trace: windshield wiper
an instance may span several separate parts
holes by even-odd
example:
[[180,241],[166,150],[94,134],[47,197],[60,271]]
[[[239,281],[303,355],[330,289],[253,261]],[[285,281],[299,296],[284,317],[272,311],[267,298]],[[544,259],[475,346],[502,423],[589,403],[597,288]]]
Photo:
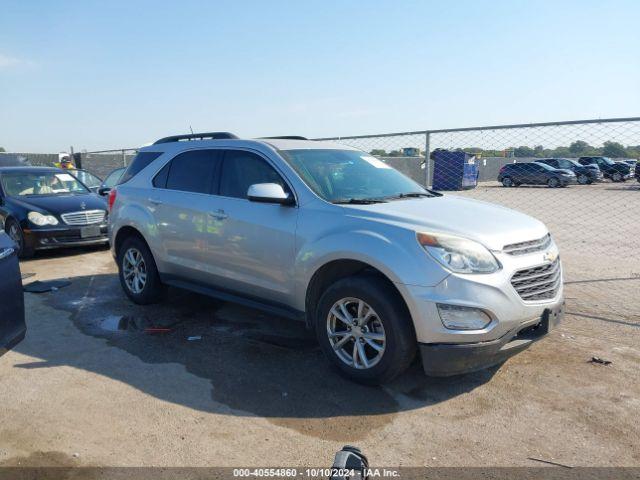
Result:
[[386,200],[393,200],[409,198],[432,197],[442,196],[434,192],[409,192],[407,193],[401,193],[397,195],[382,197]]
[[386,199],[376,198],[361,198],[363,199],[355,198],[349,198],[351,199],[339,200],[335,201],[331,203],[338,204],[367,204],[382,203],[386,203],[387,201]]

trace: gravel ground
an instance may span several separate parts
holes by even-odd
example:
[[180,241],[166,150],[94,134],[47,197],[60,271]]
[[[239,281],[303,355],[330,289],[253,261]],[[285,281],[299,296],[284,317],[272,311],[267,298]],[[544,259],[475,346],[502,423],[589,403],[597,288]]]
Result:
[[[394,383],[380,388],[358,386],[342,379],[329,368],[311,335],[299,324],[173,289],[162,306],[138,307],[129,302],[120,289],[110,253],[105,250],[78,250],[43,254],[22,264],[23,273],[35,273],[34,279],[70,278],[73,285],[47,294],[26,294],[28,338],[0,360],[0,465],[119,466],[330,466],[334,452],[347,443],[362,447],[372,464],[414,466],[540,466],[533,458],[575,466],[640,466],[640,381],[640,327],[638,250],[626,252],[639,241],[638,221],[603,224],[604,219],[592,218],[586,228],[582,216],[571,211],[584,195],[594,202],[619,202],[625,209],[640,201],[630,186],[606,184],[558,190],[481,188],[464,194],[497,201],[521,202],[524,209],[547,222],[559,242],[567,271],[568,316],[560,327],[530,349],[489,371],[447,379],[424,378],[418,364]],[[562,207],[552,216],[535,198],[556,198]],[[588,363],[594,355],[614,362],[607,366]],[[166,327],[167,333],[148,333],[148,327]],[[622,258],[607,253],[625,253]]]

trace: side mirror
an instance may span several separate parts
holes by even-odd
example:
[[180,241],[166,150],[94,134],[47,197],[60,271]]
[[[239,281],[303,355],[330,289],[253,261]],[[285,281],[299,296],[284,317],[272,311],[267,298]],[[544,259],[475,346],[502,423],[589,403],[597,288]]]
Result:
[[100,188],[99,186],[97,193],[101,196],[107,196],[110,191],[111,191],[111,187],[101,186]]
[[274,203],[282,205],[290,205],[294,204],[294,200],[292,196],[284,191],[281,185],[274,183],[263,183],[251,185],[248,190],[247,196],[250,201],[265,203]]

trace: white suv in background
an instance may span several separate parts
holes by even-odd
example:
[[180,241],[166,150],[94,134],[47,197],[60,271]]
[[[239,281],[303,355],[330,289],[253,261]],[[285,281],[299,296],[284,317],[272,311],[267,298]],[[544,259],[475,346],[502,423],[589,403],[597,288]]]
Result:
[[561,319],[563,304],[562,270],[557,248],[544,224],[526,215],[497,205],[431,192],[365,152],[337,144],[290,137],[247,140],[222,132],[167,137],[141,150],[109,197],[110,241],[124,291],[135,303],[146,304],[162,300],[165,286],[176,286],[304,321],[317,332],[318,341],[332,363],[353,380],[369,383],[386,382],[404,371],[419,352],[426,374],[452,375],[484,368],[501,362],[546,334]]

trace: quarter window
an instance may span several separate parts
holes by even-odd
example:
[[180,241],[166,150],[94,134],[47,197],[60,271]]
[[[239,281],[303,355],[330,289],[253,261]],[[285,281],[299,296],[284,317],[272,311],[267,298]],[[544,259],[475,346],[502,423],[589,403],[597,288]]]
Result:
[[282,186],[287,192],[288,187],[276,170],[263,159],[259,156],[251,152],[230,150],[225,152],[220,187],[220,195],[229,197],[242,198],[247,198],[247,192],[250,186],[254,184],[267,183],[276,183]]

